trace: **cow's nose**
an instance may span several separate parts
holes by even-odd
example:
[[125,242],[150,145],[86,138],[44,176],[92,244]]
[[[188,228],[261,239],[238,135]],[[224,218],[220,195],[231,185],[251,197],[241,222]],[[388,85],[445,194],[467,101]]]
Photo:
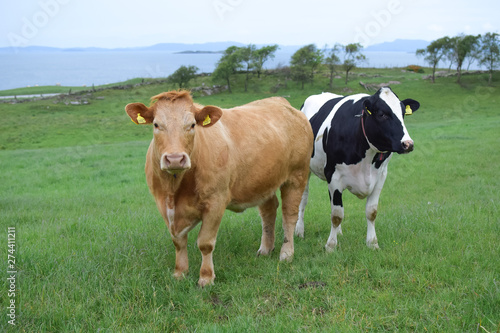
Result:
[[165,171],[180,171],[185,170],[190,168],[190,160],[189,156],[185,153],[176,153],[172,154],[165,154],[162,156],[161,163],[161,169]]
[[411,140],[407,140],[402,142],[402,146],[404,150],[405,154],[406,153],[413,151],[414,147],[414,142]]

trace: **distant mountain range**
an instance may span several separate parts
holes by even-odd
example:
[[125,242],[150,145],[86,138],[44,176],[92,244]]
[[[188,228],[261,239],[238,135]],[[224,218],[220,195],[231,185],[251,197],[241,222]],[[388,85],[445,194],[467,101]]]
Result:
[[[190,53],[212,53],[221,52],[231,46],[243,46],[248,45],[238,42],[212,42],[208,43],[189,44],[177,43],[162,43],[144,47],[116,48],[113,49],[92,47],[84,48],[60,48],[40,46],[32,46],[16,48],[10,47],[0,47],[0,53],[5,53],[20,52],[24,53],[73,52],[114,52],[118,51],[122,52],[135,51],[158,51]],[[412,40],[398,39],[392,42],[386,42],[369,46],[363,49],[363,51],[370,52],[415,52],[417,49],[424,48],[430,43],[424,40]],[[294,52],[299,49],[302,45],[294,46],[280,46],[280,50]],[[264,45],[257,45],[258,48]]]
[[244,46],[245,44],[234,42],[214,42],[210,43],[194,44],[172,43],[164,43],[156,44],[151,46],[143,47],[117,48],[109,49],[111,48],[99,48],[95,47],[81,48],[60,48],[40,46],[32,46],[15,48],[9,47],[1,47],[0,52],[45,52],[110,52],[145,51],[157,51],[180,52],[216,52],[223,51],[233,45],[240,46]]

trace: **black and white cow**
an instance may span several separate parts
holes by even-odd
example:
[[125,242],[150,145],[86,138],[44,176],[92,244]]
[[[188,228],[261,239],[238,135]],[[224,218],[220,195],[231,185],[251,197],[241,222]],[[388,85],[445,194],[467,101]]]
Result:
[[[310,164],[310,171],[328,183],[331,206],[331,232],[325,247],[328,252],[337,247],[337,235],[342,233],[341,224],[344,217],[344,210],[342,200],[342,193],[346,188],[360,199],[367,198],[366,207],[367,231],[366,245],[377,250],[378,244],[375,229],[375,221],[380,194],[387,175],[387,167],[393,152],[401,154],[412,152],[414,145],[404,123],[404,116],[416,111],[420,105],[417,101],[410,99],[401,101],[389,87],[383,87],[373,95],[362,94],[343,96],[327,93],[311,96],[305,100],[302,110],[310,121],[314,134],[314,149]],[[308,187],[306,187],[299,210],[299,217],[295,232],[300,237],[304,237],[304,212],[308,196]]]

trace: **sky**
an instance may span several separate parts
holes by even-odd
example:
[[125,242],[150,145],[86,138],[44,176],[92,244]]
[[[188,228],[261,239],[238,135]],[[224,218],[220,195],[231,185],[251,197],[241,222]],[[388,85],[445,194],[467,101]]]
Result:
[[160,43],[198,43],[230,41],[251,44],[305,45],[313,43],[320,47],[337,43],[345,44],[358,42],[365,46],[401,39],[418,39],[430,41],[446,36],[455,36],[462,33],[475,35],[490,32],[500,33],[500,0],[477,0],[473,1],[457,0],[349,0],[345,1],[323,0],[171,0],[26,0],[20,1],[0,0],[0,47],[46,46],[57,47],[99,47],[110,48],[148,46]]

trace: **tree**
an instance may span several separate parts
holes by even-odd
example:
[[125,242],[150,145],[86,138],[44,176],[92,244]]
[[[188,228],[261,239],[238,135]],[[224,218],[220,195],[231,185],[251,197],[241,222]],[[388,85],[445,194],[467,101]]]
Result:
[[362,54],[361,51],[363,47],[360,43],[351,43],[344,46],[344,58],[343,67],[346,73],[345,79],[345,83],[347,86],[349,72],[357,66],[359,62],[364,62],[366,59],[365,55]]
[[293,54],[290,62],[291,66],[292,75],[296,81],[300,81],[303,89],[304,87],[304,83],[309,81],[313,82],[314,73],[315,69],[321,64],[323,56],[322,51],[317,49],[317,48],[314,44],[310,44],[301,48]]
[[329,56],[325,58],[324,62],[327,66],[329,70],[330,75],[330,79],[329,84],[330,89],[333,89],[333,76],[336,71],[336,68],[339,63],[340,65],[340,59],[338,55],[343,46],[339,44],[335,44],[333,48],[330,51]]
[[254,53],[256,52],[256,46],[252,44],[250,44],[246,47],[242,47],[238,49],[238,53],[237,57],[240,61],[246,65],[245,91],[246,93],[248,84],[250,70],[253,66]]
[[500,42],[498,33],[487,33],[480,38],[480,50],[481,48],[480,64],[486,66],[489,72],[489,77],[488,84],[491,85],[492,81],[492,75],[495,68],[499,67],[500,63]]
[[449,61],[448,72],[449,74],[451,71],[451,69],[454,63],[454,56],[453,51],[451,47],[451,37],[450,40],[447,42],[449,43],[445,45],[445,58]]
[[276,87],[275,92],[277,92],[281,85],[281,81],[283,80],[284,84],[284,88],[288,88],[287,84],[291,77],[292,77],[292,73],[290,67],[286,66],[281,63],[279,63],[276,68],[275,72],[278,78],[278,83]]
[[196,77],[196,73],[199,69],[198,67],[194,66],[182,66],[179,68],[172,74],[167,78],[167,82],[177,84],[179,84],[179,88],[183,88],[184,87],[188,84],[190,80]]
[[275,53],[278,49],[278,45],[268,45],[270,46],[265,46],[260,48],[253,51],[252,60],[252,66],[256,69],[259,79],[263,68],[263,66],[266,61],[275,57]]
[[461,73],[463,64],[465,59],[472,51],[475,45],[479,40],[479,36],[465,35],[463,34],[456,37],[450,38],[449,47],[451,58],[457,67],[457,71],[458,75],[457,79],[457,83],[461,83]]
[[436,68],[438,64],[445,55],[447,51],[447,46],[448,48],[450,37],[444,37],[430,43],[425,49],[419,49],[415,52],[417,56],[424,56],[425,61],[432,66],[432,83],[435,83],[435,74]]
[[477,37],[476,35],[477,41],[472,46],[470,51],[466,57],[465,58],[464,62],[468,63],[467,64],[467,68],[466,71],[469,71],[470,65],[476,61],[480,61],[481,54],[480,43],[480,35],[478,35]]
[[223,55],[217,64],[217,67],[212,74],[212,78],[217,81],[218,80],[225,81],[228,87],[229,92],[232,93],[230,83],[230,79],[232,75],[236,73],[237,70],[241,68],[240,57],[239,52],[239,48],[235,46],[231,46],[225,50]]

